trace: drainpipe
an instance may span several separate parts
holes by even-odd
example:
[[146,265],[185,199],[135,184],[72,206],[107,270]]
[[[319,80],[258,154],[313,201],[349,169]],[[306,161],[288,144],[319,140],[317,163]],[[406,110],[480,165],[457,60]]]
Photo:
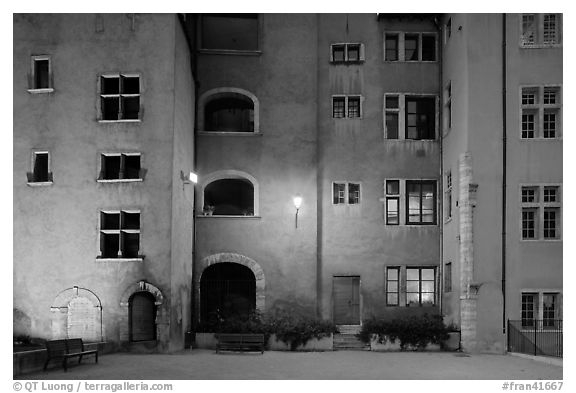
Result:
[[507,173],[506,169],[507,157],[507,108],[506,104],[507,90],[507,77],[506,70],[507,66],[506,57],[506,48],[507,44],[506,37],[506,15],[504,12],[502,15],[502,114],[503,118],[502,127],[502,140],[503,144],[502,159],[502,244],[501,252],[502,274],[501,280],[503,301],[502,316],[502,324],[503,334],[506,334],[506,189]]
[[440,92],[439,97],[439,106],[438,110],[439,128],[438,133],[440,169],[438,187],[437,193],[439,194],[439,239],[440,243],[439,268],[439,283],[438,287],[440,288],[438,299],[439,299],[439,312],[442,317],[443,315],[444,272],[443,251],[443,225],[444,221],[443,212],[444,201],[443,184],[443,118],[443,95],[444,91],[443,82],[443,49],[442,51],[443,41],[441,24],[437,18],[434,18],[434,23],[438,32],[439,41],[438,45],[439,87]]

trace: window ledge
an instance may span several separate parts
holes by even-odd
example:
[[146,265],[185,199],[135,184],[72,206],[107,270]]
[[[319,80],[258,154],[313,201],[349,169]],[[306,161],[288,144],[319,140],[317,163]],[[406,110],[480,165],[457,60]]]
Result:
[[140,178],[138,179],[97,179],[97,182],[100,183],[124,183],[141,182],[144,180]]
[[222,136],[243,137],[255,137],[262,136],[262,133],[258,132],[235,132],[215,131],[197,131],[197,135],[202,136]]
[[107,120],[99,119],[98,122],[101,123],[140,123],[141,121],[141,119],[127,119],[111,120]]
[[258,56],[262,55],[262,51],[260,50],[244,50],[222,49],[199,49],[198,52],[201,53],[206,54],[229,55],[252,56]]
[[219,219],[223,218],[224,219],[260,219],[263,217],[253,215],[249,216],[231,215],[196,215],[196,218],[202,218]]
[[519,43],[521,44],[518,46],[522,49],[534,49],[553,48],[558,48],[562,47],[562,43],[548,44],[542,44],[544,43],[538,44],[531,44],[533,45]]
[[27,91],[32,94],[53,93],[52,92],[55,90],[52,88],[43,88],[39,89],[28,89]]
[[133,258],[103,258],[97,257],[95,262],[143,262],[144,258],[143,257]]
[[49,186],[53,185],[53,181],[49,181],[45,182],[27,182],[27,185],[33,187],[45,186]]
[[533,243],[537,242],[554,243],[561,242],[562,240],[562,238],[558,238],[556,239],[520,239],[520,242]]
[[438,63],[438,60],[402,60],[404,61],[396,60],[384,60],[384,63],[424,63],[429,64],[434,63]]
[[523,141],[530,141],[541,142],[558,141],[562,141],[562,137],[552,138],[545,138],[541,137],[533,138],[524,138],[520,137],[520,140]]

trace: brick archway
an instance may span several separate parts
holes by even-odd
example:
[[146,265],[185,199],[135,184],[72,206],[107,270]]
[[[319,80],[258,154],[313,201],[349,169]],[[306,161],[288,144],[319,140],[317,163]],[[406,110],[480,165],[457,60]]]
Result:
[[260,265],[257,262],[250,258],[236,253],[219,253],[208,256],[202,259],[199,264],[199,268],[200,274],[196,275],[194,284],[196,296],[195,297],[195,308],[197,311],[197,320],[201,319],[199,313],[201,301],[200,284],[202,275],[207,267],[219,263],[237,263],[250,269],[254,275],[256,287],[256,310],[260,312],[265,312],[265,277],[264,272]]

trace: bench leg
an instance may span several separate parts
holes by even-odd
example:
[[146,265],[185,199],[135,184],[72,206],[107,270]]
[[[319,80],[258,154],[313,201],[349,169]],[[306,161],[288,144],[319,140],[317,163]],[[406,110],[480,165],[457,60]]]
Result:
[[63,360],[63,367],[65,372],[67,372],[67,360],[66,356]]
[[98,363],[98,352],[96,352],[95,355],[95,363]]
[[79,359],[78,364],[80,364],[82,359],[82,355],[79,355]]
[[47,358],[44,365],[43,370],[44,371],[46,371],[48,364],[50,360],[50,358]]

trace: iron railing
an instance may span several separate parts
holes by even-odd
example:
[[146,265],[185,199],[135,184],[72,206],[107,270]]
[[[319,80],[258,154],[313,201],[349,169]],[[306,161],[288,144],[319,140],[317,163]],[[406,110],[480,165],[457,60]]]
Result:
[[523,320],[508,320],[508,352],[515,352],[538,356],[546,356],[563,357],[563,320],[553,319],[538,320],[532,319],[525,319]]

